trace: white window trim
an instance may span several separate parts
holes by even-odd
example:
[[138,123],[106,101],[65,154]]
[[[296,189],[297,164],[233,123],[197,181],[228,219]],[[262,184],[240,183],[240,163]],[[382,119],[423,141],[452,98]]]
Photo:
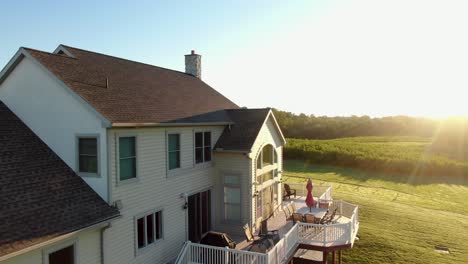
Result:
[[[279,163],[278,159],[278,155],[276,147],[271,143],[265,143],[259,148],[259,152],[256,158],[255,163],[256,161],[255,168],[257,170],[262,170],[269,166],[276,165]],[[272,157],[271,157],[273,164],[267,165],[263,165],[263,151],[266,146],[269,146],[267,145],[271,145],[273,151],[272,152]],[[260,163],[260,168],[258,168],[258,164]],[[275,161],[275,154],[276,156],[276,164]],[[257,161],[261,160],[260,161],[260,162]]]
[[[223,219],[224,223],[233,223],[237,224],[242,222],[243,217],[242,208],[242,203],[243,191],[241,185],[242,187],[242,175],[235,173],[224,172],[223,174],[222,172],[223,178],[223,187],[222,185],[223,191],[223,195],[224,193],[224,189],[225,187],[232,188],[239,188],[240,198],[239,205],[240,209],[239,216],[239,220],[237,221],[230,220],[226,218],[226,203],[224,200],[224,195],[222,205],[223,209]],[[225,180],[226,176],[234,176],[239,178],[239,184],[237,185],[230,184],[226,184]]]
[[[166,146],[165,152],[166,160],[166,175],[169,176],[173,176],[178,174],[183,168],[183,163],[182,156],[183,158],[182,151],[182,132],[180,131],[166,131],[166,142],[165,146]],[[179,159],[180,163],[178,168],[170,169],[169,168],[169,135],[179,135]]]
[[[97,177],[97,178],[101,176],[101,157],[100,138],[100,134],[95,133],[97,134],[76,134],[75,136],[76,162],[76,170],[75,170],[79,176],[84,177]],[[97,150],[97,173],[81,172],[80,171],[79,163],[80,159],[79,146],[79,140],[82,138],[96,138]]]
[[[204,130],[200,129],[196,129],[194,130],[193,131],[193,161],[194,167],[200,167],[204,168],[205,167],[209,167],[213,165],[213,131],[209,129]],[[196,160],[196,133],[203,133],[202,136],[202,145],[203,153],[202,151],[203,158],[203,162],[197,163]],[[205,141],[204,134],[206,132],[210,132],[211,142],[210,149],[211,147],[211,160],[209,161],[205,161],[204,152],[205,145],[204,142]]]
[[[116,140],[115,144],[116,148],[115,150],[116,158],[116,171],[117,171],[116,175],[117,177],[116,182],[118,186],[120,185],[129,184],[134,182],[139,181],[139,176],[138,155],[138,149],[139,151],[138,144],[138,137],[137,135],[133,133],[128,133],[130,134],[122,133],[124,134],[120,134],[116,135]],[[135,151],[136,173],[135,178],[132,178],[124,180],[120,180],[120,144],[120,138],[124,138],[126,137],[134,137],[135,139]]]
[[79,263],[78,252],[78,242],[77,238],[70,240],[53,245],[42,250],[43,262],[45,264],[49,264],[49,256],[50,254],[70,246],[73,246],[74,263],[77,264]]
[[[139,214],[138,214],[134,216],[134,242],[135,256],[137,256],[145,252],[157,244],[161,243],[164,239],[165,238],[164,233],[164,210],[161,208],[157,209],[150,210]],[[146,216],[150,215],[151,214],[156,215],[154,214],[158,212],[159,212],[161,216],[160,222],[161,230],[161,238],[157,239],[156,238],[156,231],[155,220],[154,223],[153,229],[154,231],[154,242],[150,244],[147,244],[146,229],[147,228],[146,221]],[[144,238],[146,246],[145,246],[141,248],[138,247],[138,225],[137,221],[141,218],[144,218]]]

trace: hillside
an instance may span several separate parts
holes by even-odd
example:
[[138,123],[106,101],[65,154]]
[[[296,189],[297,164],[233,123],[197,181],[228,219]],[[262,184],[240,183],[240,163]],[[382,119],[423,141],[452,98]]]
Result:
[[453,180],[457,180],[467,178],[468,174],[468,160],[465,154],[457,148],[442,148],[435,146],[432,138],[424,137],[417,137],[402,136],[398,137],[358,137],[327,140],[288,139],[288,143],[285,148],[285,159],[297,159],[317,164],[322,164],[335,165],[389,173],[408,174],[415,176],[421,175],[428,176],[448,176]]

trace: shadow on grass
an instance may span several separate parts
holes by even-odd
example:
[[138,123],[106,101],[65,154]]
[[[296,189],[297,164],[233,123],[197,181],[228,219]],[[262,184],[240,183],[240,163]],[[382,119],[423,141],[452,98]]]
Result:
[[[293,160],[285,160],[285,171],[293,173],[314,173],[323,174],[332,173],[341,177],[360,182],[365,182],[369,180],[378,180],[415,185],[441,184],[460,185],[468,186],[468,180],[466,177],[454,176],[428,176],[416,174],[412,175],[406,175],[387,173],[372,171],[368,171],[360,169],[336,166],[328,165],[323,165],[313,164],[307,161]],[[288,176],[286,172],[286,176]]]

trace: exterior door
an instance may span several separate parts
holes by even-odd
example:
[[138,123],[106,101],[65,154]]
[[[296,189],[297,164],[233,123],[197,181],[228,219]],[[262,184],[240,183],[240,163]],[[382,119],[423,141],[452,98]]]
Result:
[[188,237],[190,241],[195,242],[199,242],[203,234],[211,230],[211,192],[209,189],[208,191],[202,192],[192,195],[188,197]]

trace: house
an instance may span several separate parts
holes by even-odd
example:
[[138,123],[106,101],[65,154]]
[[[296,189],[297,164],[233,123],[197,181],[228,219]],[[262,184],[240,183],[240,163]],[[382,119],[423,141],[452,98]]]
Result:
[[119,214],[118,210],[110,206],[79,177],[71,169],[12,112],[0,101],[0,256],[0,262],[5,264],[16,263],[39,263],[50,264],[73,263],[101,263],[102,257],[102,235],[105,229],[110,228],[110,222],[118,218]]
[[[95,250],[100,249],[100,263],[167,263],[175,260],[186,240],[197,242],[203,233],[210,230],[224,231],[233,234],[241,234],[243,224],[253,225],[258,217],[270,218],[282,203],[282,157],[285,141],[271,109],[248,109],[240,108],[201,80],[201,56],[193,52],[185,57],[186,73],[127,60],[67,46],[61,45],[52,53],[21,47],[0,74],[0,100],[73,171],[74,180],[81,179],[109,205],[118,209],[120,214],[95,237],[103,240],[100,248],[77,235],[75,239],[78,250],[90,245]],[[23,255],[19,252],[10,263],[21,263]],[[78,257],[73,263],[93,263],[85,258]],[[9,247],[10,242],[1,240],[2,246]],[[31,245],[40,246],[40,241],[32,241]],[[105,207],[117,215],[116,210]]]

